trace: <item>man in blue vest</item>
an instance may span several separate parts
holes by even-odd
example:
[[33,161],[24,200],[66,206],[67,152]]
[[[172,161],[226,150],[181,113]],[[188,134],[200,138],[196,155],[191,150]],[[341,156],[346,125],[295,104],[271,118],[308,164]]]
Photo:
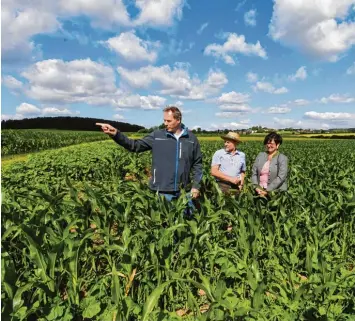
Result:
[[[169,106],[164,109],[164,121],[165,129],[156,130],[148,135],[141,139],[130,139],[111,125],[102,123],[95,123],[118,144],[122,146],[129,151],[138,153],[152,150],[152,167],[151,171],[152,175],[149,185],[151,190],[163,195],[169,201],[179,197],[181,188],[186,189],[191,184],[191,197],[195,199],[199,197],[200,193],[200,185],[202,177],[202,156],[199,142],[194,134],[187,129],[182,123],[182,116],[180,111],[177,107]],[[192,174],[192,183],[189,175]]]

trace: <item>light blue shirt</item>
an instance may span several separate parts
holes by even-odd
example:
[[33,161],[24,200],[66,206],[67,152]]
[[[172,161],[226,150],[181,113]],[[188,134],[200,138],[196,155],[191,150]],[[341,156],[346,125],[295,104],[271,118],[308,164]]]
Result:
[[229,176],[234,177],[238,177],[242,173],[246,171],[246,158],[244,153],[240,151],[236,151],[233,156],[230,152],[226,152],[223,148],[214,153],[212,160],[211,166],[219,165],[219,170],[223,173]]

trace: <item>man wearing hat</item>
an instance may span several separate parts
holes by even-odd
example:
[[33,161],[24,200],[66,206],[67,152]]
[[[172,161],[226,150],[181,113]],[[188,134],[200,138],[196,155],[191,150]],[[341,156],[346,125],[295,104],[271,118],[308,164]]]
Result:
[[221,149],[215,152],[212,159],[211,168],[211,175],[215,177],[218,184],[223,193],[231,193],[234,189],[234,194],[238,194],[243,187],[246,168],[246,158],[244,153],[237,150],[237,145],[241,142],[239,134],[233,132],[229,132],[228,134],[220,137],[224,140],[224,149]]

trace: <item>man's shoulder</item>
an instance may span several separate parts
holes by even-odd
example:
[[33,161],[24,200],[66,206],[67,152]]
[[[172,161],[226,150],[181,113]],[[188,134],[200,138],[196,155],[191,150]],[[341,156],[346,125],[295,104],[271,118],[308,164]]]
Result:
[[164,129],[158,129],[154,130],[151,134],[152,135],[155,137],[162,138],[162,137],[166,137],[166,130]]
[[191,138],[195,140],[198,140],[196,135],[191,131],[193,130],[187,129],[187,133],[190,139]]
[[238,150],[238,152],[240,156],[245,157],[245,153],[241,151]]
[[218,150],[213,154],[216,155],[224,155],[226,153],[224,149],[220,149]]

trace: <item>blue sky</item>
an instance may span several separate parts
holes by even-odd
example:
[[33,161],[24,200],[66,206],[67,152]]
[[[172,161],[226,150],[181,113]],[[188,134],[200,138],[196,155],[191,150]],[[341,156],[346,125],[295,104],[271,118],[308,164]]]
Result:
[[327,0],[327,7],[316,0],[277,0],[273,1],[231,0],[122,0],[31,0],[24,2],[20,0],[3,0],[2,5],[2,119],[18,119],[31,117],[68,115],[116,120],[150,127],[162,123],[162,109],[167,105],[177,105],[183,110],[183,121],[189,128],[218,129],[239,129],[259,125],[277,128],[293,127],[302,128],[318,128],[355,127],[355,0]]

